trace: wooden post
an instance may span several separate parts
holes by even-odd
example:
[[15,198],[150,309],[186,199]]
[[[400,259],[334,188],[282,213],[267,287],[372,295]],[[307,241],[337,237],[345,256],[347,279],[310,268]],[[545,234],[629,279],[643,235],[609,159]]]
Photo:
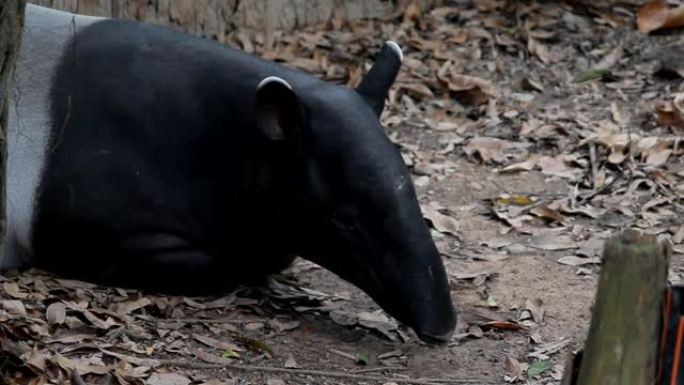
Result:
[[13,72],[24,22],[25,0],[0,0],[0,260],[2,256],[3,245],[7,229],[6,212],[6,186],[5,182],[6,176],[7,151],[6,149],[7,127],[9,108],[8,96],[9,96],[8,86],[10,78]]
[[603,261],[589,332],[580,362],[576,381],[566,382],[581,385],[652,385],[656,376],[658,342],[669,260],[671,253],[669,243],[659,242],[655,237],[641,234],[632,230],[627,230],[608,240],[604,248]]

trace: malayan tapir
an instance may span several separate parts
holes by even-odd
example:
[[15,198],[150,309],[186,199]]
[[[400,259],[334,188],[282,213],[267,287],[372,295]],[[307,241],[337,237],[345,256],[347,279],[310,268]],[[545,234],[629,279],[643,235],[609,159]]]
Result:
[[250,283],[288,267],[296,255],[309,259],[362,289],[389,314],[412,328],[424,342],[448,342],[455,329],[456,318],[444,265],[422,216],[410,174],[395,145],[387,137],[378,119],[403,60],[401,48],[391,40],[383,46],[372,68],[354,90],[329,83],[304,72],[229,47],[215,41],[164,27],[139,22],[82,16],[28,4],[22,41],[10,92],[7,171],[8,232],[0,270],[36,267],[67,277],[100,283],[173,293],[214,293],[234,283]]

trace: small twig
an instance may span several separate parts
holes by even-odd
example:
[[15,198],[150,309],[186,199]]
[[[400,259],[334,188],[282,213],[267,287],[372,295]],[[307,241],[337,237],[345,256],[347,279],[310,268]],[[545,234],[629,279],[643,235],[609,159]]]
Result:
[[214,319],[185,318],[186,319],[179,319],[159,320],[158,323],[202,323],[211,324],[228,323],[243,324],[264,321],[257,319],[236,319],[232,318]]
[[392,367],[389,366],[385,367],[366,368],[353,370],[353,373],[357,374],[374,372],[385,371],[391,371],[406,370],[409,368],[396,366]]
[[304,375],[325,377],[342,378],[366,381],[389,382],[420,385],[457,384],[495,384],[481,379],[430,379],[428,380],[373,376],[334,371],[313,370],[301,369],[289,369],[285,368],[232,364],[217,364],[183,361],[185,360],[159,360],[160,366],[170,366],[181,367],[191,369],[228,369],[246,371],[272,373],[282,373],[296,375]]
[[595,192],[597,188],[598,162],[597,164],[596,154],[596,146],[593,142],[589,144],[589,150],[591,169],[592,184],[592,188]]
[[634,153],[632,143],[632,139],[631,124],[628,124],[628,156],[629,161],[627,164],[627,168],[629,171],[629,180],[630,184],[631,182],[634,178],[634,169],[636,165],[634,158]]
[[129,339],[136,340],[145,340],[150,339],[145,336],[128,329],[125,327],[121,327],[119,328],[113,329],[106,333],[105,338],[106,342],[111,342],[124,336],[128,337]]
[[588,201],[592,199],[596,196],[603,193],[605,191],[612,187],[620,178],[621,180],[622,173],[616,173],[614,179],[609,183],[605,185],[599,189],[592,192],[584,196],[580,196],[578,197],[580,201]]
[[334,349],[328,349],[329,352],[339,356],[350,360],[355,362],[358,361],[357,357],[354,356],[354,355],[341,351]]
[[492,179],[487,181],[493,184],[506,193],[510,195],[517,195],[512,193],[511,194],[510,190],[495,180]]

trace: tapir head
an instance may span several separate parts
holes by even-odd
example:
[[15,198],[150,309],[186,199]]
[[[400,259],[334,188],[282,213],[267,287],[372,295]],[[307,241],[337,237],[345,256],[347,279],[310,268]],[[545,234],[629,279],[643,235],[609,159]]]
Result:
[[[409,172],[398,150],[385,134],[379,120],[388,92],[398,73],[403,57],[398,44],[389,41],[381,51],[374,65],[354,91],[322,82],[295,86],[282,78],[270,77],[263,80],[257,88],[256,109],[260,130],[270,140],[288,149],[290,159],[294,159],[281,174],[288,176],[284,182],[290,194],[291,216],[286,226],[293,239],[293,252],[315,262],[362,289],[388,313],[413,329],[420,338],[427,342],[444,342],[449,340],[455,328],[455,314],[444,266],[421,212]],[[292,177],[293,167],[302,172]]]

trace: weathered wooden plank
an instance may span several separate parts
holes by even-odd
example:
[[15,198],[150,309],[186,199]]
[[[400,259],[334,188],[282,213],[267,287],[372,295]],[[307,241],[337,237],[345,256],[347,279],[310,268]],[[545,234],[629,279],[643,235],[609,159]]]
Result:
[[[227,33],[238,27],[261,29],[268,28],[286,30],[328,21],[337,15],[346,20],[353,20],[362,18],[387,16],[404,7],[410,0],[401,0],[395,1],[381,0],[239,0],[30,0],[29,2],[62,10],[90,15],[140,20],[158,24],[176,27],[186,31],[204,36],[221,39]],[[441,3],[441,0],[416,0],[425,9]]]
[[0,0],[0,260],[3,256],[1,255],[3,249],[2,245],[4,241],[7,229],[6,212],[6,190],[5,185],[7,154],[6,143],[9,106],[8,99],[9,95],[8,90],[9,81],[14,69],[14,65],[19,47],[19,43],[24,22],[24,16],[25,0]]
[[604,249],[602,266],[589,331],[583,352],[576,381],[576,385],[652,385],[656,375],[658,342],[669,260],[671,253],[669,243],[658,241],[654,236],[644,235],[630,229],[608,240]]

